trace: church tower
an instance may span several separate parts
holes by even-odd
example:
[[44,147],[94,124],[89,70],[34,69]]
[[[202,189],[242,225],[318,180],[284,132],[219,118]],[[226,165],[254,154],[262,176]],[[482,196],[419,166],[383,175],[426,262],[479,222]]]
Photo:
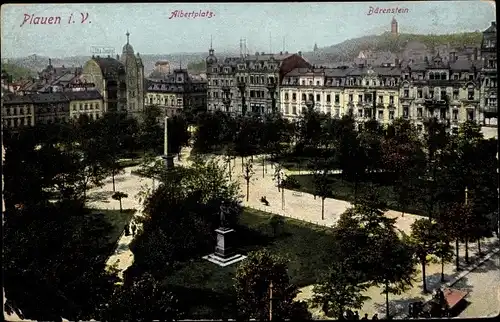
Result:
[[393,36],[397,36],[398,34],[398,23],[394,16],[391,23],[391,33]]
[[133,48],[129,41],[130,32],[126,32],[127,39],[127,43],[124,45],[120,59],[125,68],[126,75],[127,99],[127,112],[137,117],[143,112],[144,108],[144,66],[138,52],[136,57]]

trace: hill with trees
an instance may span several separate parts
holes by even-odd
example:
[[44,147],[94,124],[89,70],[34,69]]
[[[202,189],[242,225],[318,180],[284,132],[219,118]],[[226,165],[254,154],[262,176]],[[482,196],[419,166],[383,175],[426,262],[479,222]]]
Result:
[[1,68],[10,75],[12,76],[12,81],[16,81],[22,78],[25,79],[35,76],[36,73],[32,70],[28,68],[20,66],[16,64],[10,63],[3,63]]
[[350,39],[338,44],[322,48],[316,53],[310,52],[304,54],[308,59],[323,59],[331,61],[350,61],[358,56],[360,51],[364,51],[368,50],[375,51],[389,51],[397,54],[402,52],[408,43],[413,42],[419,42],[425,45],[431,50],[441,46],[449,46],[453,48],[461,48],[469,46],[480,46],[482,37],[482,32],[473,32],[437,35],[400,34],[395,38],[389,31],[381,35],[374,35],[359,37],[361,38]]

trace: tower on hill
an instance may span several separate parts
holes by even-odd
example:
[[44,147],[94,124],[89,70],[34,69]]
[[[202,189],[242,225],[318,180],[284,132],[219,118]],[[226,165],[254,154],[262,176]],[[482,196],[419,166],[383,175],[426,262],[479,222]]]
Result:
[[394,16],[391,23],[391,34],[395,36],[399,35],[398,34],[398,23]]

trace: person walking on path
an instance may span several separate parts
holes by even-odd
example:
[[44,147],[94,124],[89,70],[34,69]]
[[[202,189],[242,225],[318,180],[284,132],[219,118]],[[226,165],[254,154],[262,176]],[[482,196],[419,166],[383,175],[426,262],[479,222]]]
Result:
[[129,236],[130,234],[129,226],[128,223],[125,227],[125,236]]
[[362,320],[368,320],[368,315],[369,314],[365,313],[363,318],[360,319]]
[[137,228],[135,222],[132,222],[131,227],[132,232],[132,236],[135,236],[136,230]]
[[372,320],[379,320],[378,315],[379,314],[374,314],[374,317],[373,315]]

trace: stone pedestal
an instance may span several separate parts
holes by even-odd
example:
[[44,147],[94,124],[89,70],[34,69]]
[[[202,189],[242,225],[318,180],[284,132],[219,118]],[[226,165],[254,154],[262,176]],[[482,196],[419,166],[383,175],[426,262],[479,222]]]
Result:
[[205,259],[222,267],[230,265],[240,261],[247,257],[240,254],[235,254],[234,243],[235,230],[221,227],[215,230],[217,234],[217,238],[216,245],[214,253],[203,257]]
[[173,156],[171,155],[163,155],[162,157],[164,161],[166,169],[172,169],[174,166]]

